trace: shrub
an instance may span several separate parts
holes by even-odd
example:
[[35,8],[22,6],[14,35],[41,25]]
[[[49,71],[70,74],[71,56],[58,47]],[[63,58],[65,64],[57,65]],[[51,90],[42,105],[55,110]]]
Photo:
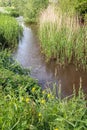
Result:
[[[47,7],[48,3],[48,0],[25,0],[27,1],[15,2],[17,3],[16,7],[18,11],[19,9],[19,11],[23,16],[24,14],[25,21],[28,22],[32,23],[37,22],[38,17],[41,10]],[[20,8],[23,6],[25,8]]]

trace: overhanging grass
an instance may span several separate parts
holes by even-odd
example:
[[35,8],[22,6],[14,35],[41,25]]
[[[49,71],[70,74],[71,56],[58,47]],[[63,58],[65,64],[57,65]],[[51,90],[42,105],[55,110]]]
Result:
[[1,45],[3,48],[6,47],[15,47],[17,45],[19,38],[19,36],[23,35],[22,34],[22,29],[19,25],[15,18],[9,16],[4,14],[0,14],[0,41]]
[[[26,74],[22,72],[26,70],[24,70],[18,66],[15,69],[15,65],[13,63],[9,62],[10,55],[7,51],[4,51],[0,52],[0,129],[3,130],[13,129],[18,130],[23,130],[27,129],[32,130],[78,130],[86,130],[87,128],[87,101],[84,94],[81,89],[81,85],[77,96],[75,90],[71,98],[65,97],[67,98],[61,99],[60,90],[59,91],[59,97],[56,97],[55,92],[56,91],[52,92],[50,89],[41,91],[41,90],[35,81]],[[5,64],[7,60],[8,65],[5,65]],[[14,73],[17,72],[18,69],[18,73]],[[20,72],[19,69],[19,67],[20,68]]]

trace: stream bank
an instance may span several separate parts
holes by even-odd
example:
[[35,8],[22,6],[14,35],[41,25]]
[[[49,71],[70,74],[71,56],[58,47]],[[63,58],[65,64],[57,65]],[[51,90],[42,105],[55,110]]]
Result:
[[23,19],[22,17],[17,18],[17,19],[22,26],[24,30],[23,32],[23,36],[19,43],[18,47],[15,53],[15,58],[24,68],[28,68],[31,69],[31,77],[32,77],[38,80],[39,84],[41,85],[43,89],[50,86],[50,88],[53,84],[54,83],[58,84],[61,83],[62,97],[64,97],[72,94],[73,90],[73,87],[74,85],[77,91],[79,89],[80,79],[81,77],[82,81],[82,85],[84,92],[86,92],[87,94],[87,72],[83,72],[82,70],[78,70],[73,64],[71,64],[64,68],[59,67],[54,61],[50,61],[49,63],[46,63],[44,57],[41,53],[40,47],[39,45],[39,41],[35,30],[30,25],[29,27],[24,24]]

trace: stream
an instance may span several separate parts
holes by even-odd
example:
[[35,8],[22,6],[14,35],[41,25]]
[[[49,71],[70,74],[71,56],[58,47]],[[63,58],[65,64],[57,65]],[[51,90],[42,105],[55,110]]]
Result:
[[25,25],[23,21],[23,19],[21,16],[18,18],[17,19],[22,26],[23,28],[23,36],[19,43],[18,47],[14,55],[15,59],[25,68],[29,68],[31,71],[31,77],[32,77],[38,80],[38,82],[42,87],[43,89],[48,87],[52,87],[52,86],[55,82],[58,85],[60,82],[61,84],[62,97],[65,97],[71,95],[73,91],[73,84],[75,87],[77,91],[79,89],[80,79],[81,77],[82,81],[82,87],[85,93],[87,93],[87,72],[84,72],[81,70],[76,69],[74,65],[72,64],[71,64],[64,68],[60,68],[54,61],[50,61],[49,63],[46,63],[44,57],[41,53],[40,47],[39,44],[39,40],[37,36],[37,31],[36,33],[34,26],[33,28],[30,26]]

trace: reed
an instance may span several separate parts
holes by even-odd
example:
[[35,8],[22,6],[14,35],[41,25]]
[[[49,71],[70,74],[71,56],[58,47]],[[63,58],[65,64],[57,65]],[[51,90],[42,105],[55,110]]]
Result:
[[72,61],[75,65],[84,66],[82,67],[87,67],[86,63],[87,59],[87,35],[87,26],[81,26],[79,25],[79,21],[78,16],[77,16],[73,14],[72,15],[65,12],[65,13],[60,10],[60,8],[59,7],[56,11],[55,6],[51,5],[43,12],[42,13],[40,19],[39,33],[41,46],[42,48],[42,53],[44,53],[46,57],[46,60],[55,59],[57,60],[57,62],[62,64],[62,65],[71,63]]

